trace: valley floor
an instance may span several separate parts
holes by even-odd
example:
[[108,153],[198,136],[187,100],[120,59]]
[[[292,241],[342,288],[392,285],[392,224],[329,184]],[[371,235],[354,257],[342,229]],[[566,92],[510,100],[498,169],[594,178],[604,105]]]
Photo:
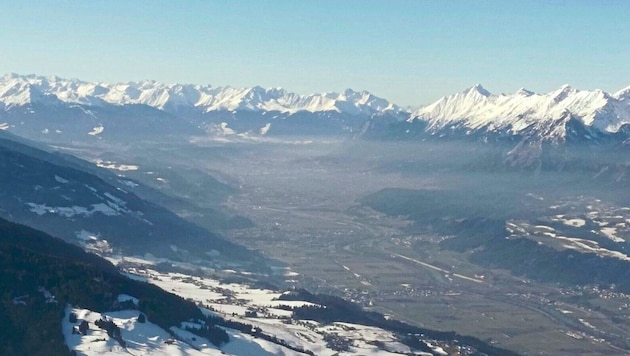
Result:
[[[152,167],[195,168],[209,175],[218,176],[240,189],[225,202],[224,207],[253,221],[254,227],[228,230],[227,237],[285,263],[295,272],[279,281],[285,286],[305,287],[309,291],[339,295],[397,319],[419,326],[471,335],[499,346],[527,354],[566,355],[624,354],[630,352],[627,337],[630,333],[630,296],[594,286],[568,287],[516,277],[503,270],[483,268],[468,261],[467,255],[442,249],[437,244],[448,236],[410,231],[411,221],[386,215],[359,203],[359,199],[387,187],[430,190],[446,189],[450,186],[470,184],[471,177],[431,170],[423,174],[411,174],[383,168],[381,164],[388,154],[378,150],[340,154],[344,144],[335,142],[315,145],[286,144],[200,145],[186,155],[166,147],[151,154]],[[120,149],[99,159],[140,166],[133,177],[151,180],[156,187],[166,186],[165,182],[155,181],[160,172],[142,176],[143,159]],[[555,200],[533,194],[527,198],[527,184],[517,191],[531,201],[532,206],[553,205]],[[628,225],[603,232],[619,238],[627,235]],[[581,224],[570,217],[555,218],[562,224]],[[222,311],[242,315],[248,308],[244,306]],[[587,204],[575,199],[575,206]],[[156,148],[149,143],[144,150]],[[176,187],[163,187],[166,192]],[[530,223],[535,226],[540,216]]]

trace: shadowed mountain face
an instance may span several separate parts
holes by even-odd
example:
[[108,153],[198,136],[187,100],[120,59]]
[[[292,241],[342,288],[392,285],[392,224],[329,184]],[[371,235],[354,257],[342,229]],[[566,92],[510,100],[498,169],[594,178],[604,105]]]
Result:
[[80,248],[36,230],[0,219],[0,301],[3,306],[0,310],[0,322],[2,326],[2,337],[0,341],[0,350],[7,355],[73,355],[64,342],[61,325],[64,318],[73,318],[63,311],[70,304],[100,312],[130,308],[120,304],[117,298],[119,294],[135,295],[141,302],[132,308],[138,308],[150,320],[165,329],[192,318],[204,318],[195,304],[147,283],[130,279],[122,275],[118,269],[105,259],[84,251]]
[[76,162],[67,161],[62,157],[8,140],[0,138],[0,216],[10,220],[28,225],[94,250],[111,251],[122,251],[128,254],[142,254],[148,253],[175,258],[199,258],[215,261],[245,261],[252,266],[260,262],[260,268],[264,268],[262,260],[253,253],[240,246],[228,242],[214,234],[182,219],[167,209],[146,201],[130,191],[139,185],[135,182],[126,189],[120,187],[125,185],[125,180],[120,177],[117,187],[97,176],[80,169]]

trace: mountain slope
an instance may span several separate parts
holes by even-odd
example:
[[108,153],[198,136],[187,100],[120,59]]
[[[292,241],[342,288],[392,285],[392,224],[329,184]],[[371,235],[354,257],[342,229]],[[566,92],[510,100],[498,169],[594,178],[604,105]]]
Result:
[[[574,89],[566,85],[555,91],[545,94],[538,94],[522,89],[511,95],[493,95],[480,85],[476,85],[460,93],[444,97],[435,102],[412,113],[408,122],[421,121],[426,122],[426,132],[441,133],[448,129],[459,128],[469,134],[473,132],[501,132],[508,135],[523,136],[536,136],[549,141],[565,141],[571,133],[567,129],[570,120],[574,120],[589,131],[607,134],[617,133],[625,125],[630,124],[630,104],[624,99],[625,91],[611,95],[600,90],[588,91]],[[587,133],[583,133],[582,139],[594,139]]]
[[[268,355],[258,344],[268,342],[260,332],[256,333],[251,325],[231,322],[216,314],[206,314],[192,301],[170,293],[152,284],[129,278],[104,259],[38,231],[0,219],[0,326],[0,349],[4,355],[96,355],[105,354],[212,355],[250,355],[249,350],[261,350],[255,354]],[[281,348],[280,341],[273,339],[269,344]]]
[[278,88],[265,89],[257,86],[250,88],[215,87],[208,85],[168,84],[151,81],[120,83],[101,83],[31,75],[8,74],[0,79],[0,128],[34,139],[60,142],[72,140],[91,141],[103,138],[127,139],[131,137],[201,135],[245,137],[271,135],[357,135],[367,132],[366,137],[413,138],[419,136],[450,137],[470,137],[497,140],[518,141],[523,138],[559,143],[574,142],[626,141],[630,132],[630,87],[611,94],[598,90],[579,90],[566,85],[552,92],[539,94],[523,89],[511,94],[493,95],[479,84],[458,93],[444,97],[411,113],[388,101],[365,91],[358,92],[349,89],[342,92],[301,95]]
[[215,87],[208,85],[168,84],[151,81],[120,83],[96,83],[43,76],[8,74],[0,79],[0,130],[9,130],[24,137],[51,142],[66,142],[70,140],[92,141],[104,138],[127,139],[147,136],[216,135],[234,134],[261,135],[285,134],[302,135],[317,134],[338,135],[357,131],[367,119],[374,117],[384,117],[390,120],[402,120],[408,117],[408,112],[393,104],[366,91],[357,92],[349,89],[339,93],[328,93],[300,95],[278,88],[264,89],[258,86],[250,88]]
[[262,259],[255,254],[240,246],[230,243],[218,236],[180,218],[170,211],[142,199],[128,190],[115,186],[100,178],[79,168],[76,164],[64,161],[62,157],[0,137],[0,217],[32,226],[91,249],[107,251],[123,251],[128,254],[143,254],[148,252],[162,256],[203,259],[215,263],[228,263],[245,262],[254,268],[265,268]]
[[192,318],[199,318],[203,316],[194,304],[149,284],[132,280],[122,276],[114,266],[98,256],[86,253],[80,248],[63,242],[38,231],[0,219],[0,287],[2,336],[0,340],[0,348],[4,354],[19,355],[70,355],[61,334],[61,320],[67,303],[101,311],[117,307],[119,294],[128,294],[136,296],[142,301],[140,307],[150,320],[166,328]]
[[55,76],[47,77],[31,75],[25,76],[9,73],[0,79],[0,102],[4,107],[21,106],[37,103],[56,104],[62,103],[89,106],[121,105],[138,104],[145,105],[171,113],[193,110],[202,112],[219,111],[275,111],[283,113],[294,113],[299,111],[318,112],[332,111],[358,115],[370,115],[380,113],[402,111],[399,107],[366,91],[356,92],[349,89],[341,93],[328,93],[305,95],[299,95],[280,88],[264,89],[258,86],[249,88],[213,87],[209,85],[168,84],[151,81],[120,83],[96,83],[64,79]]

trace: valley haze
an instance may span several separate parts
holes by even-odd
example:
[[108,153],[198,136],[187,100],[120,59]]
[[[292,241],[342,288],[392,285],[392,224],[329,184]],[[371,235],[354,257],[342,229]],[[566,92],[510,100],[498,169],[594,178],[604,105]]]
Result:
[[60,2],[23,0],[2,3],[0,22],[0,355],[23,356],[169,355],[356,356],[630,355],[630,68],[629,1],[365,1],[193,1],[182,3],[160,0],[101,2],[68,0]]
[[[87,355],[90,343],[107,340],[102,349],[158,353],[176,349],[185,354],[243,353],[250,349],[263,354],[388,354],[395,353],[580,354],[627,353],[630,349],[630,195],[630,86],[611,94],[600,90],[579,90],[566,85],[542,95],[522,89],[512,94],[492,94],[479,84],[415,109],[401,107],[364,90],[301,95],[282,89],[216,87],[151,81],[116,83],[92,82],[49,76],[8,74],[0,78],[0,156],[2,160],[0,217],[45,231],[107,259],[128,277],[146,281],[197,303],[204,317],[194,307],[181,319],[156,313],[139,286],[112,279],[111,291],[140,300],[126,311],[110,299],[85,305],[63,304],[65,344]],[[101,331],[80,338],[71,332],[70,313],[93,323],[103,318],[120,327],[120,334]],[[71,294],[71,285],[39,281],[52,294]],[[229,343],[214,343],[198,337],[225,338],[217,328],[227,329]],[[146,341],[132,331],[147,329],[161,337]],[[147,313],[152,324],[139,325],[139,312]],[[208,327],[207,334],[188,334]]]

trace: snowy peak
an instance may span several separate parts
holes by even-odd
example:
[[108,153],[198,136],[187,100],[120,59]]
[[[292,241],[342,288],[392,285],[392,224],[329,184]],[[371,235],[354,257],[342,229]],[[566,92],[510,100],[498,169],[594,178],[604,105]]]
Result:
[[488,91],[480,84],[477,84],[465,90],[463,93],[467,95],[480,95],[486,97],[493,95]]
[[57,101],[57,97],[52,94],[48,94],[44,92],[36,85],[22,81],[7,74],[6,79],[6,84],[0,87],[0,103],[1,103],[8,107],[25,105],[38,102],[53,103]]
[[570,85],[566,84],[564,84],[561,88],[557,90],[552,93],[553,99],[554,101],[559,102],[563,101],[564,100],[572,93],[576,92]]
[[492,96],[489,92],[478,84],[459,93],[449,96],[444,97],[430,105],[420,109],[412,114],[411,119],[418,118],[429,121],[429,127],[434,128],[438,128],[446,125],[451,118],[463,118],[467,117],[470,110],[487,105]]
[[0,101],[4,106],[25,105],[44,98],[49,98],[67,103],[94,106],[109,104],[117,105],[142,104],[172,113],[190,110],[203,112],[222,111],[275,111],[292,114],[300,111],[317,112],[334,111],[353,115],[395,114],[405,113],[402,109],[386,100],[364,91],[358,92],[349,89],[341,93],[329,93],[302,95],[288,92],[281,88],[271,88],[267,89],[257,86],[249,88],[214,87],[209,85],[167,84],[154,81],[147,81],[120,83],[98,83],[64,79],[54,76],[47,77],[32,75],[22,76],[12,73],[0,78]]
[[460,93],[444,97],[435,102],[412,113],[409,121],[420,120],[427,122],[427,129],[434,132],[447,127],[461,127],[471,130],[506,131],[516,135],[527,130],[534,130],[540,135],[554,139],[563,139],[567,132],[561,126],[566,124],[566,118],[571,117],[585,125],[603,132],[616,132],[625,124],[630,124],[630,87],[612,95],[599,90],[578,90],[568,85],[564,85],[558,89],[546,94],[538,94],[521,88],[516,93],[509,95],[492,95],[480,85],[475,85]]
[[630,102],[630,86],[627,87],[619,91],[613,95],[613,97],[620,101],[623,101]]

